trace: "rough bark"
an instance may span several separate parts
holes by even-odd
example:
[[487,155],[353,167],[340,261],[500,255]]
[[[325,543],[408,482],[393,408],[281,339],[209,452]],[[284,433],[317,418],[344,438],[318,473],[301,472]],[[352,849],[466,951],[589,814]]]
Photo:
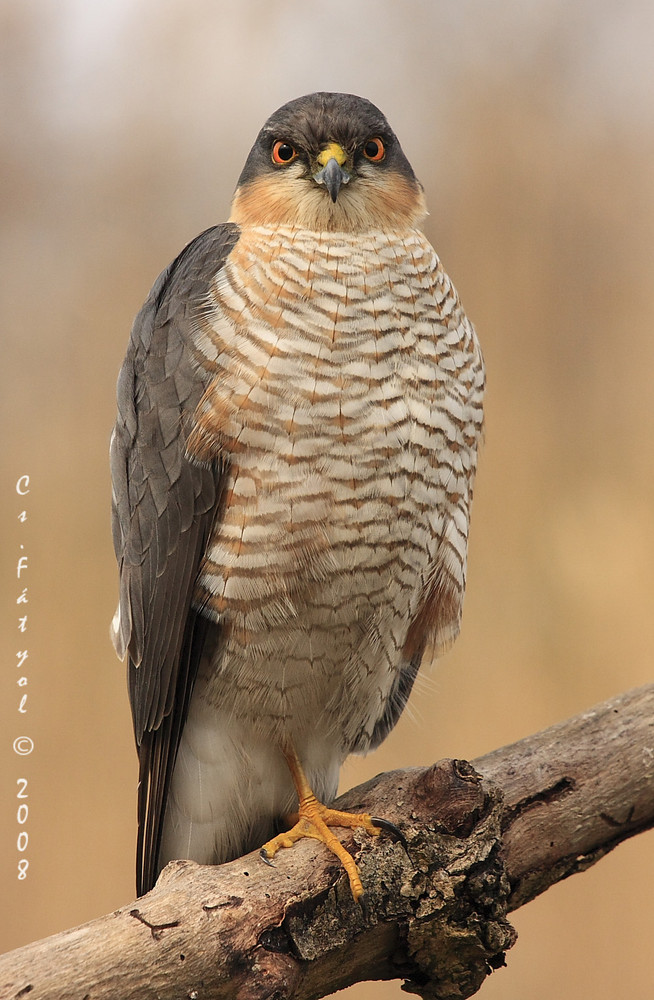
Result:
[[654,684],[617,697],[570,720],[472,762],[444,760],[430,767],[386,773],[347,793],[338,801],[341,808],[364,809],[400,825],[407,839],[408,851],[385,836],[378,839],[344,835],[344,843],[357,854],[366,894],[364,908],[354,903],[339,864],[320,845],[304,842],[277,856],[274,870],[262,864],[256,854],[214,869],[180,861],[169,865],[152,892],[112,914],[0,957],[0,997],[4,1000],[99,1000],[111,998],[215,1000],[219,998],[313,1000],[363,979],[405,979],[408,991],[443,1000],[473,996],[516,938],[506,914],[568,875],[586,869],[621,841],[654,825]]

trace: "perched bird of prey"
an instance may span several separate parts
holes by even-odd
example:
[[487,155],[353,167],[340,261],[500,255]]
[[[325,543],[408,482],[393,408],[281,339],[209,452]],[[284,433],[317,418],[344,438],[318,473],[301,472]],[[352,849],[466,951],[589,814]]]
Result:
[[[139,895],[150,889],[171,858],[218,864],[259,846],[265,859],[304,835],[321,839],[343,860],[356,899],[363,891],[355,863],[330,828],[357,825],[378,834],[378,820],[330,811],[344,758],[376,747],[394,726],[407,700],[427,644],[438,651],[458,633],[464,591],[469,517],[482,417],[483,363],[475,333],[434,250],[418,227],[426,212],[422,188],[384,115],[369,101],[347,94],[315,93],[284,104],[263,126],[246,161],[235,192],[230,219],[194,238],[156,281],[134,324],[118,384],[118,417],[111,444],[114,543],[120,570],[120,599],[112,630],[118,655],[128,657],[129,688],[139,760],[137,878]],[[273,835],[293,812],[300,815],[291,832]]]

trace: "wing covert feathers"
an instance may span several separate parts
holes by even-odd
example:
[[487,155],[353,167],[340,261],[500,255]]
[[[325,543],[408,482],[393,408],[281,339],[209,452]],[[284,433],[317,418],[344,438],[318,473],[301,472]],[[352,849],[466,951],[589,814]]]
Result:
[[119,656],[128,655],[128,681],[135,736],[140,757],[138,869],[139,895],[154,884],[165,800],[206,630],[205,624],[190,607],[196,575],[219,506],[224,473],[220,455],[200,466],[186,457],[186,440],[192,428],[193,415],[205,387],[194,361],[193,340],[197,316],[204,307],[209,285],[238,240],[238,226],[227,224],[207,230],[190,243],[156,281],[134,323],[117,390],[118,416],[111,443],[113,540],[120,571],[119,609],[113,623],[113,638]]

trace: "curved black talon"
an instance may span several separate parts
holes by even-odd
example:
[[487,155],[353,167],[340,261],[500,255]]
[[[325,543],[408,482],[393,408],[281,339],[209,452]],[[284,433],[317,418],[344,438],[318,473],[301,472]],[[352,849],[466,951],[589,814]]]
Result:
[[408,843],[402,831],[394,824],[387,820],[374,816],[370,817],[372,823],[391,835],[395,841],[400,843],[408,856]]
[[267,855],[266,850],[262,848],[259,853],[260,857],[267,865],[271,867],[275,867],[273,860]]

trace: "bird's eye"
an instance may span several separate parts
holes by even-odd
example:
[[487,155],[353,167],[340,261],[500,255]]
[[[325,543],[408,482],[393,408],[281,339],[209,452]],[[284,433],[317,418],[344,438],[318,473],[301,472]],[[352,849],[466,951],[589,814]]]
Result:
[[288,143],[281,141],[276,141],[272,150],[272,159],[275,164],[280,165],[284,165],[288,164],[297,158],[298,154],[295,148]]
[[377,137],[368,140],[363,147],[363,153],[366,158],[374,162],[378,162],[384,159],[385,153],[385,148],[381,138]]

